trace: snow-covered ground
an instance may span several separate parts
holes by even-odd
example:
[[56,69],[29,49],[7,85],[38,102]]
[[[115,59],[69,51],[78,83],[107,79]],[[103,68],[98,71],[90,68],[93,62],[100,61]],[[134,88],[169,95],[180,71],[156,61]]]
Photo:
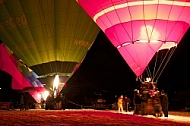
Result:
[[83,109],[79,109],[57,110],[51,110],[35,109],[31,109],[28,111],[11,110],[9,111],[5,110],[1,110],[0,113],[0,126],[15,126],[13,125],[20,126],[50,126],[54,125],[55,126],[59,125],[70,126],[75,126],[98,125],[98,126],[102,125],[133,126],[164,126],[162,125],[169,126],[190,126],[190,112],[179,112],[171,111],[169,112],[169,116],[168,118],[164,117],[155,117],[151,115],[144,116],[140,115],[133,115],[133,112],[127,112],[119,113],[115,110],[105,110]]
[[[176,111],[169,111],[169,116],[167,117],[162,116],[164,117],[157,117],[159,119],[164,120],[168,120],[178,122],[182,122],[189,123],[190,126],[190,112]],[[142,117],[152,118],[156,118],[155,116],[151,115],[146,115],[148,116],[144,116]],[[120,114],[131,114],[132,116],[133,112],[133,111],[129,112],[124,112]],[[116,111],[110,111],[116,113],[118,112]],[[140,114],[139,116],[141,116]]]

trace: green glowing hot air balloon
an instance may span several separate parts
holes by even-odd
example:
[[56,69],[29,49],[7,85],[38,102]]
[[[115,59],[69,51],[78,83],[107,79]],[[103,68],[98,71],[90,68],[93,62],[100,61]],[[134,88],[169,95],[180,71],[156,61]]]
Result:
[[76,2],[75,0],[0,0],[0,39],[28,66],[36,73],[41,77],[46,77],[52,75],[58,74],[62,76],[66,76],[70,77],[73,73],[76,67],[81,63],[90,47],[91,47],[100,29],[97,26],[84,11]]

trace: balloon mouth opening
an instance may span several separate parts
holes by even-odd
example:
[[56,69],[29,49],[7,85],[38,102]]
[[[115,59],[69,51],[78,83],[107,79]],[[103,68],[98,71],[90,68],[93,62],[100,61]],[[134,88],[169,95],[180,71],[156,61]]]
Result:
[[154,44],[162,42],[164,44],[161,46],[164,46],[164,48],[171,49],[169,48],[176,47],[177,46],[177,42],[172,41],[168,41],[154,40],[135,40],[137,41],[127,42],[126,42],[117,46],[116,45],[117,49],[118,49],[125,46],[132,44],[138,44],[149,43],[153,44],[156,43]]
[[125,46],[136,43],[153,43],[164,42],[160,40],[135,40],[137,41],[126,42],[117,46],[118,49],[124,46]]

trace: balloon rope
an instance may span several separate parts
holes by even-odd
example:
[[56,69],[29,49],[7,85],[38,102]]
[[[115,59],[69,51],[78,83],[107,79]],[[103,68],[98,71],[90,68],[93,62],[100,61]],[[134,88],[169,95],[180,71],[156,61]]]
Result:
[[[153,81],[155,79],[157,75],[157,73],[158,75],[161,68],[169,54],[168,54],[170,50],[168,50],[162,61],[159,66],[159,67],[156,72],[155,76],[153,77]],[[158,79],[156,79],[156,80],[157,80]]]
[[155,74],[156,70],[157,62],[158,56],[158,52],[156,52],[156,61],[154,67],[153,73],[153,77],[152,81],[154,81]]
[[152,80],[152,76],[151,71],[149,67],[150,66],[147,66],[146,70],[148,77],[150,77]]
[[164,66],[161,70],[161,71],[158,76],[156,80],[156,82],[157,82],[161,74],[166,66],[168,62],[171,58],[171,57],[175,51],[176,47],[174,47],[171,51],[169,56],[165,64],[164,65]]

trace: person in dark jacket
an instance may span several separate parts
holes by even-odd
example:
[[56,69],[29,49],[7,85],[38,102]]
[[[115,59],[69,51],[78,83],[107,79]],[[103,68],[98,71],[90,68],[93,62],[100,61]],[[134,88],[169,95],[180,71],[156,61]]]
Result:
[[24,94],[23,92],[20,96],[20,111],[24,110]]
[[61,104],[62,106],[61,101],[62,103],[62,94],[58,94],[56,98],[55,97],[56,107],[57,110],[61,110],[62,108]]
[[147,106],[149,95],[149,91],[147,87],[145,87],[147,86],[143,87],[141,95],[141,108],[140,113],[143,115],[147,115],[148,113]]
[[141,100],[141,99],[140,95],[139,90],[135,89],[134,92],[133,105],[134,103],[134,113],[132,114],[138,114],[136,115],[140,114]]
[[62,95],[61,93],[62,102],[61,100],[62,108],[64,111],[66,109],[68,104],[68,100],[66,96],[67,95]]
[[128,112],[130,108],[130,105],[131,101],[129,97],[125,96],[124,99],[124,103],[125,107],[124,105],[126,112]]
[[153,100],[153,104],[155,111],[155,115],[156,117],[160,117],[162,114],[161,104],[160,101],[161,103],[160,96],[160,91],[159,93],[158,88],[156,88],[154,94]]
[[168,117],[168,97],[164,90],[162,90],[160,98],[161,102],[162,110],[164,114],[165,117]]
[[52,94],[49,94],[49,95],[46,100],[46,104],[45,109],[47,110],[51,109],[50,110],[54,109],[54,98]]

